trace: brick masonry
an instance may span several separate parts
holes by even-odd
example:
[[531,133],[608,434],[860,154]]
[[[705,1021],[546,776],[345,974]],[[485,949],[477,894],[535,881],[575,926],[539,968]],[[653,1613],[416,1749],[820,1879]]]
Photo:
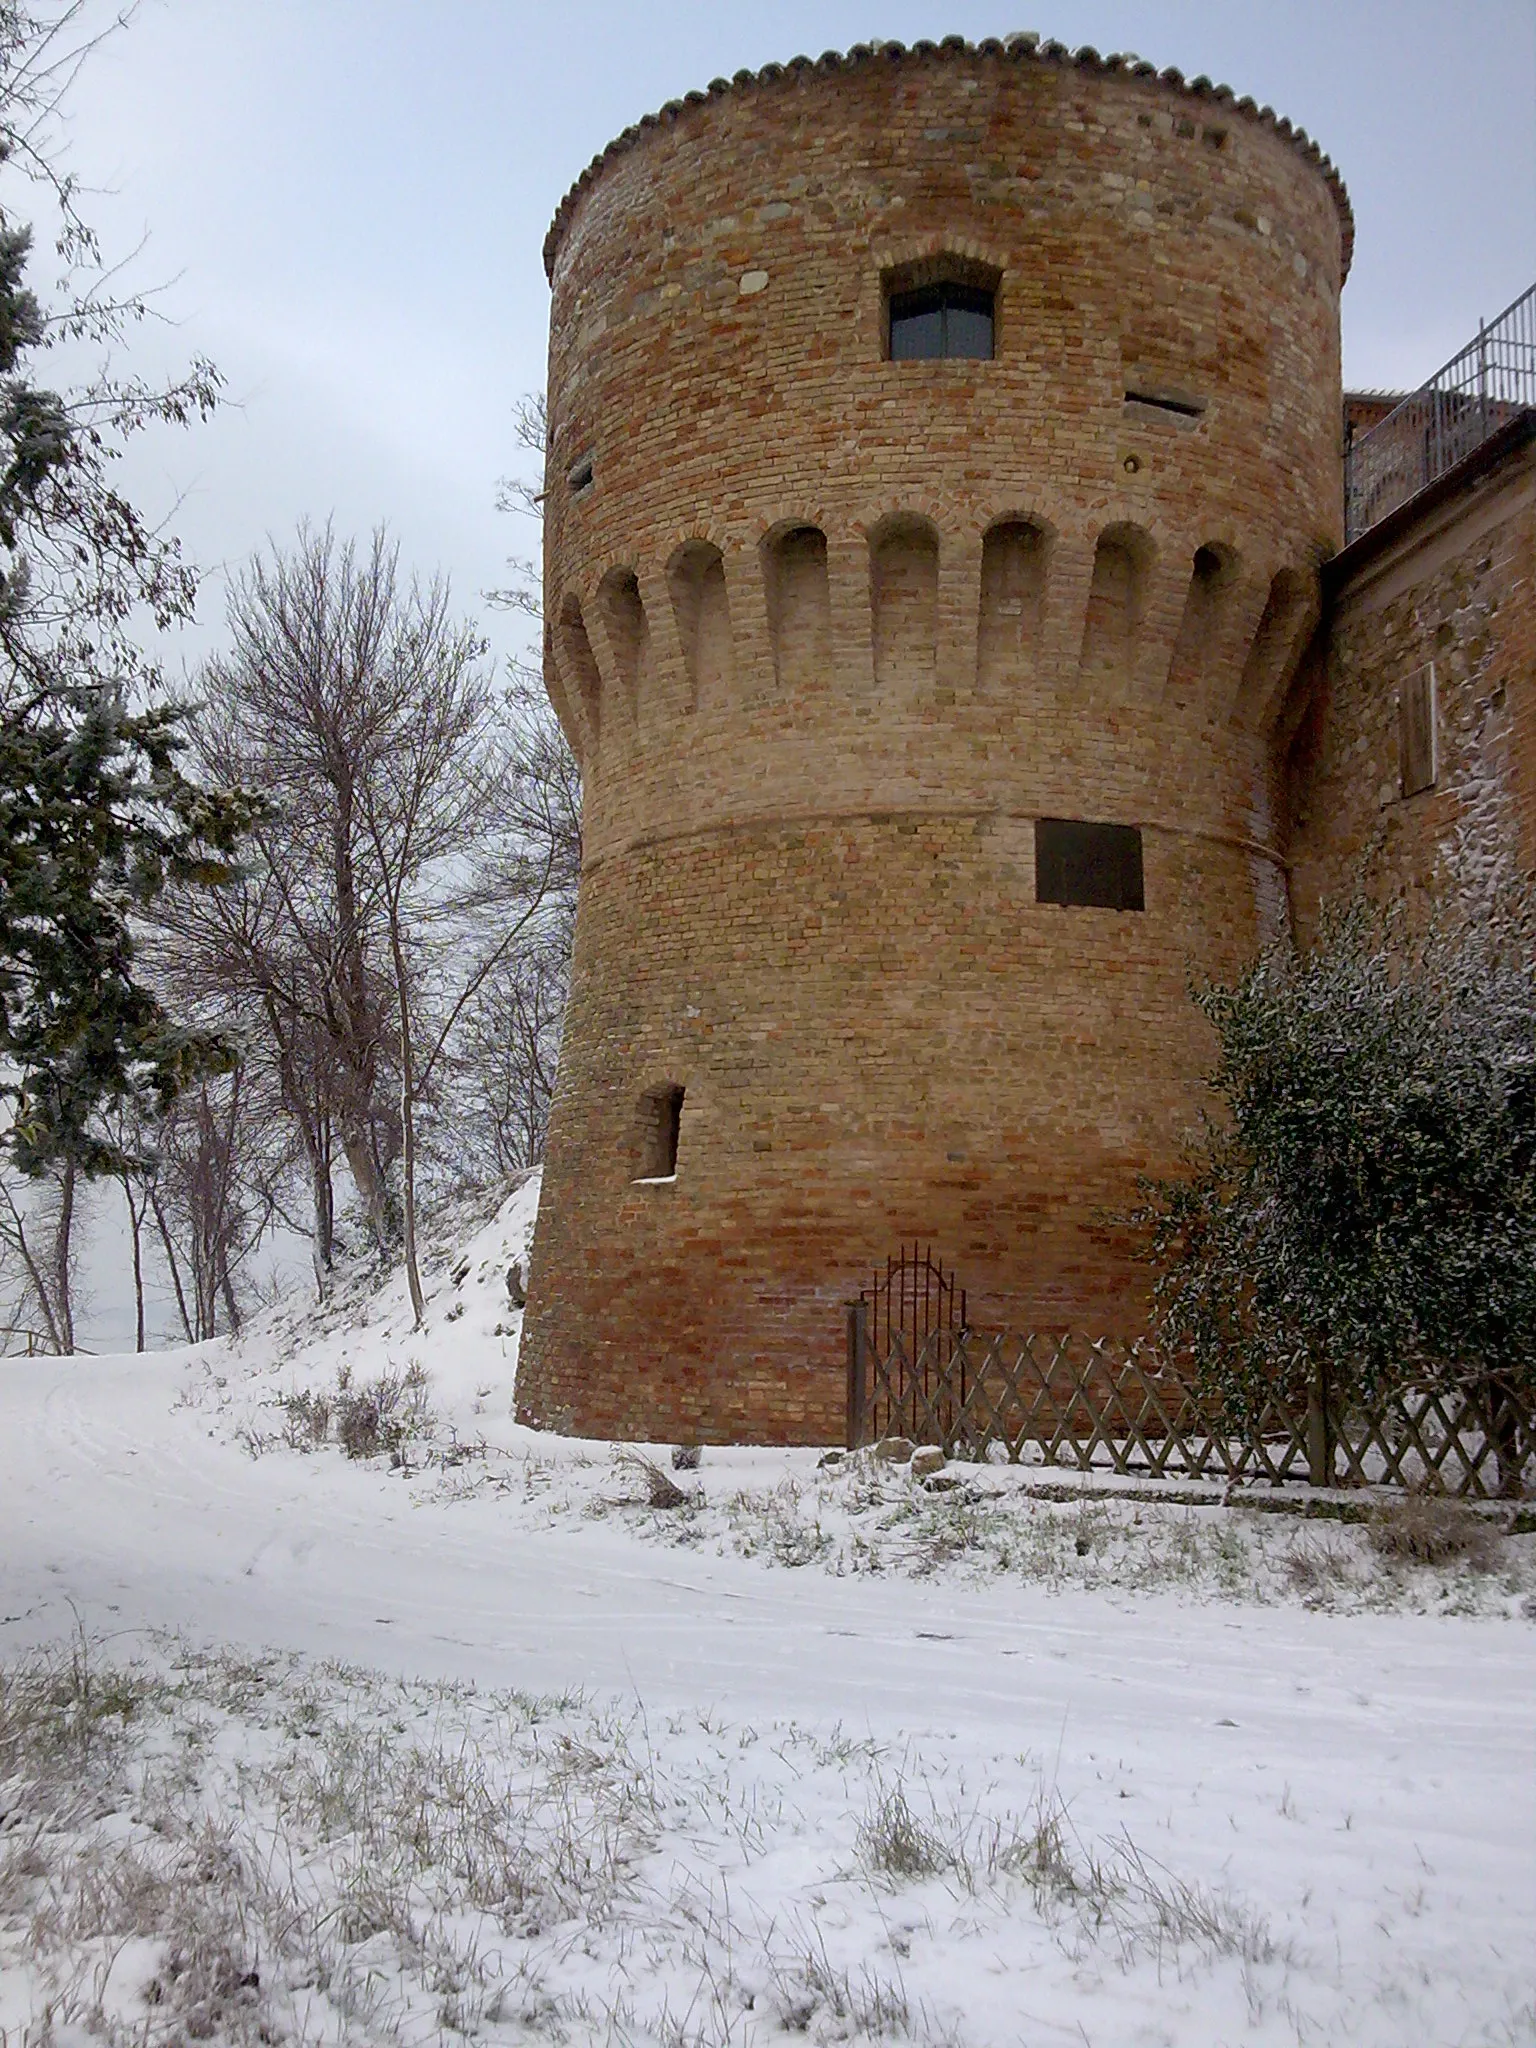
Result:
[[[1475,894],[1501,875],[1536,873],[1536,418],[1468,462],[1399,516],[1369,531],[1330,567],[1328,615],[1295,694],[1307,705],[1289,761],[1294,906],[1302,937],[1314,929],[1319,903],[1363,884],[1381,893]],[[1433,785],[1405,795],[1403,784],[1402,697],[1433,668],[1436,763]]]
[[[1342,541],[1338,306],[1351,222],[1338,180],[1306,140],[1231,94],[1023,46],[948,46],[770,71],[680,105],[610,150],[562,207],[548,245],[553,287],[546,534],[547,684],[583,768],[585,849],[573,982],[518,1377],[525,1420],[621,1436],[835,1440],[842,1430],[841,1303],[902,1239],[929,1239],[959,1271],[978,1319],[1128,1331],[1144,1313],[1144,1281],[1118,1222],[1142,1171],[1172,1168],[1210,1051],[1185,992],[1190,973],[1227,973],[1286,917],[1286,774],[1298,664],[1320,612],[1320,568]],[[997,282],[996,360],[891,363],[882,355],[885,290],[943,265]],[[1032,825],[1047,816],[1141,826],[1147,909],[1126,913],[1036,903]],[[684,1089],[676,1178],[647,1176],[656,1099]],[[1128,399],[1130,391],[1199,408],[1193,418]]]

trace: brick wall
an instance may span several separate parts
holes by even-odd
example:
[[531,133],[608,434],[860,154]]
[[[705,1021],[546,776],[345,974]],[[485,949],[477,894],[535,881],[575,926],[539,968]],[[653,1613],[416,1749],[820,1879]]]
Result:
[[1343,393],[1343,415],[1346,435],[1358,439],[1378,425],[1393,412],[1407,394],[1388,392],[1347,392]]
[[[1337,183],[1273,119],[1171,83],[992,47],[770,74],[677,111],[603,162],[556,219],[546,573],[549,689],[583,764],[586,849],[570,1015],[551,1130],[518,1385],[524,1417],[603,1433],[827,1441],[841,1431],[841,1301],[902,1238],[930,1239],[968,1288],[975,1317],[1126,1329],[1141,1315],[1143,1281],[1111,1216],[1133,1199],[1137,1172],[1172,1166],[1208,1051],[1184,991],[1190,970],[1229,971],[1285,909],[1274,756],[1293,673],[1318,611],[1318,566],[1340,543],[1338,304],[1348,218]],[[999,275],[995,361],[885,362],[881,278],[947,256]],[[1145,835],[1144,913],[1036,904],[1032,823],[1042,816],[1137,824]],[[641,1186],[646,1101],[685,1089],[676,1179]],[[1172,394],[1196,416],[1144,403]]]
[[[1506,434],[1503,442],[1355,545],[1329,575],[1333,586],[1324,638],[1312,655],[1316,691],[1292,758],[1293,896],[1300,932],[1313,930],[1319,901],[1364,887],[1391,893],[1477,889],[1500,863],[1536,874],[1536,438]],[[1404,794],[1402,696],[1433,665],[1438,768],[1432,787]]]

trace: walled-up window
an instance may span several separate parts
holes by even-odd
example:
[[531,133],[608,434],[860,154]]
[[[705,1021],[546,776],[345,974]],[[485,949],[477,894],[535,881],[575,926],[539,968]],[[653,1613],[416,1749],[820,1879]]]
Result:
[[889,304],[889,355],[893,361],[950,358],[991,360],[994,353],[994,294],[990,289],[958,283],[942,282],[892,294]]
[[635,710],[642,683],[648,679],[650,647],[649,626],[636,574],[630,568],[615,568],[603,580],[598,595],[618,673],[618,681],[631,714]]
[[1141,831],[1138,827],[1071,820],[1038,819],[1035,828],[1036,900],[1041,903],[1135,911],[1145,910]]
[[1167,687],[1176,696],[1199,691],[1220,654],[1220,632],[1237,586],[1237,559],[1233,551],[1222,545],[1205,544],[1196,550],[1179,631],[1170,662]]
[[642,1098],[640,1109],[639,1179],[653,1181],[667,1180],[676,1177],[684,1092],[683,1086],[674,1085],[650,1091]]
[[567,686],[578,695],[594,740],[598,735],[601,719],[601,691],[600,674],[592,650],[579,599],[574,591],[566,595],[560,610],[557,640],[557,655]]

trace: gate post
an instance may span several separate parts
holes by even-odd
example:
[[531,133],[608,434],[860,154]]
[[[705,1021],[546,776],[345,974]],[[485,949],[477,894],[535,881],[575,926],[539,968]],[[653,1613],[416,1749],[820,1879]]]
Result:
[[867,1306],[861,1298],[847,1303],[847,1448],[851,1451],[859,1448],[862,1441],[866,1413],[865,1358],[867,1339]]
[[1307,1447],[1310,1484],[1316,1487],[1331,1486],[1334,1480],[1334,1446],[1326,1365],[1319,1359],[1309,1379],[1307,1411]]

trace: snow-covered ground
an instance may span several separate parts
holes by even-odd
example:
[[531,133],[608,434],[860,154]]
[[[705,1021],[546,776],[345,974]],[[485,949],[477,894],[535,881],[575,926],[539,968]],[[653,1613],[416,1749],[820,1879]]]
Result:
[[611,1447],[531,1436],[509,1416],[518,1324],[505,1277],[529,1239],[537,1188],[433,1262],[428,1327],[414,1335],[400,1285],[271,1313],[240,1344],[146,1357],[3,1363],[0,1369],[0,2043],[457,2040],[693,2044],[886,2039],[955,2044],[1528,2043],[1536,2040],[1536,1537],[1489,1534],[1483,1558],[1435,1569],[1383,1563],[1362,1527],[1084,1488],[1043,1499],[1040,1472],[951,1467],[940,1491],[870,1458],[821,1468],[815,1451],[706,1450],[679,1506],[643,1505],[651,1474]]

